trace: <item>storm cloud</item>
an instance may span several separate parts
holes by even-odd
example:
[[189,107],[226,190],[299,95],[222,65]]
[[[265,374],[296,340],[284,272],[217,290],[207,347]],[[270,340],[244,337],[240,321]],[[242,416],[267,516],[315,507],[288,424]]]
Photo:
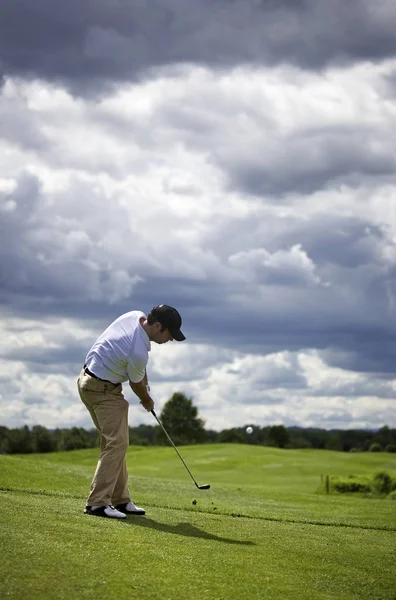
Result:
[[394,55],[396,48],[394,32],[396,9],[393,0],[382,0],[372,3],[365,0],[335,1],[329,3],[324,0],[281,0],[277,2],[270,0],[205,0],[199,3],[187,4],[181,0],[121,3],[100,0],[84,3],[73,0],[56,7],[48,0],[15,0],[2,6],[0,22],[0,55],[3,76],[16,75],[61,82],[83,92],[103,88],[107,84],[144,77],[146,71],[167,65],[192,63],[221,68],[246,64],[265,65],[294,64],[306,69],[321,69],[330,65],[348,63],[360,60],[380,60]]

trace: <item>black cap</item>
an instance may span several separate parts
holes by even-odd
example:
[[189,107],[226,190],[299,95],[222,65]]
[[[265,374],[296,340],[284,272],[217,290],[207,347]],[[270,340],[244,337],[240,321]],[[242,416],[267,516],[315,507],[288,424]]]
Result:
[[158,322],[168,329],[173,338],[177,341],[183,341],[186,339],[180,328],[182,324],[182,320],[180,315],[178,311],[174,308],[170,306],[164,304],[156,307],[152,310],[152,314]]

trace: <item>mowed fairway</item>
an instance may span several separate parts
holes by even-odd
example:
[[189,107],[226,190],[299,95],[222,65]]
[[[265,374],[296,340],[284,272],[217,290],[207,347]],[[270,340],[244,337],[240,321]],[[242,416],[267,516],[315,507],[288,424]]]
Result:
[[396,501],[326,494],[320,488],[320,475],[373,474],[383,469],[396,476],[396,457],[391,454],[346,454],[327,451],[287,450],[253,446],[220,444],[179,448],[200,484],[211,483],[211,491],[197,491],[173,449],[130,447],[128,457],[131,489],[135,503],[146,508],[147,517],[128,517],[123,523],[84,515],[83,508],[98,455],[98,449],[46,455],[0,456],[1,536],[0,597],[20,599],[167,599],[171,600],[220,599],[349,599],[396,600]]

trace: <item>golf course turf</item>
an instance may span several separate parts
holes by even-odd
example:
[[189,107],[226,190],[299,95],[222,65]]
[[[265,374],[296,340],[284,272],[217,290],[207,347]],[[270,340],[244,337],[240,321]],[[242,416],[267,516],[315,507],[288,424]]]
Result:
[[214,599],[349,599],[396,600],[396,501],[381,497],[331,493],[326,495],[323,483],[325,476],[373,475],[382,470],[396,477],[396,456],[389,453],[347,453],[312,450],[289,450],[238,444],[209,444],[181,447],[182,453],[197,479],[211,484],[211,490],[197,490],[171,447],[129,447],[127,459],[133,500],[147,511],[146,517],[128,517],[122,522],[84,515],[83,509],[98,456],[98,449],[47,454],[0,456],[1,538],[0,597],[10,599],[161,599],[177,600]]

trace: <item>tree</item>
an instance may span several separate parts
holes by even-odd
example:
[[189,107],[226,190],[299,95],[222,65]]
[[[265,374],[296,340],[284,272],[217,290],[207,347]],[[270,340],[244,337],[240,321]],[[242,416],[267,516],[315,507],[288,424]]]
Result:
[[73,427],[70,429],[64,429],[62,432],[62,446],[63,450],[68,451],[79,449],[83,449],[93,447],[95,447],[98,436],[96,430],[92,431],[93,435],[82,428]]
[[34,452],[41,453],[52,452],[56,450],[56,441],[53,435],[46,428],[42,426],[37,425],[32,428],[32,447]]
[[11,429],[8,431],[8,435],[6,451],[12,454],[20,453],[24,454],[33,452],[32,443],[32,436],[28,426],[25,426],[19,429]]
[[150,425],[141,424],[136,427],[129,427],[129,445],[152,445],[155,443],[155,439],[158,428],[158,426],[154,426]]
[[218,442],[223,443],[244,443],[245,441],[244,437],[240,431],[236,428],[232,428],[230,429],[222,430],[219,434],[218,438]]
[[326,430],[324,430],[313,428],[301,429],[303,428],[293,428],[294,431],[299,431],[304,438],[308,440],[312,447],[316,449],[325,449],[329,434]]
[[[176,392],[166,403],[160,415],[161,420],[165,428],[171,437],[175,444],[182,444],[201,443],[206,441],[206,432],[204,428],[204,421],[198,417],[198,410],[193,404],[191,398],[187,398],[182,392]],[[165,441],[166,437],[163,432],[159,429],[158,436],[160,441]]]
[[388,426],[384,426],[376,432],[373,438],[373,443],[379,443],[383,449],[388,445],[396,443],[396,435],[395,437],[396,430],[391,430]]
[[378,442],[374,442],[370,445],[369,450],[369,452],[381,452],[382,450],[382,446]]
[[1,426],[0,427],[0,454],[5,454],[9,453],[10,449],[10,445],[9,443],[8,434],[9,432],[7,427]]
[[335,431],[330,433],[328,440],[327,440],[325,448],[328,450],[338,451],[342,451],[343,449],[341,438],[341,432],[339,431]]
[[268,438],[269,445],[274,446],[281,448],[285,448],[289,441],[289,433],[287,429],[282,425],[275,425],[270,427],[269,431]]
[[215,430],[206,430],[206,441],[210,443],[214,443],[218,441],[218,439],[219,433]]

